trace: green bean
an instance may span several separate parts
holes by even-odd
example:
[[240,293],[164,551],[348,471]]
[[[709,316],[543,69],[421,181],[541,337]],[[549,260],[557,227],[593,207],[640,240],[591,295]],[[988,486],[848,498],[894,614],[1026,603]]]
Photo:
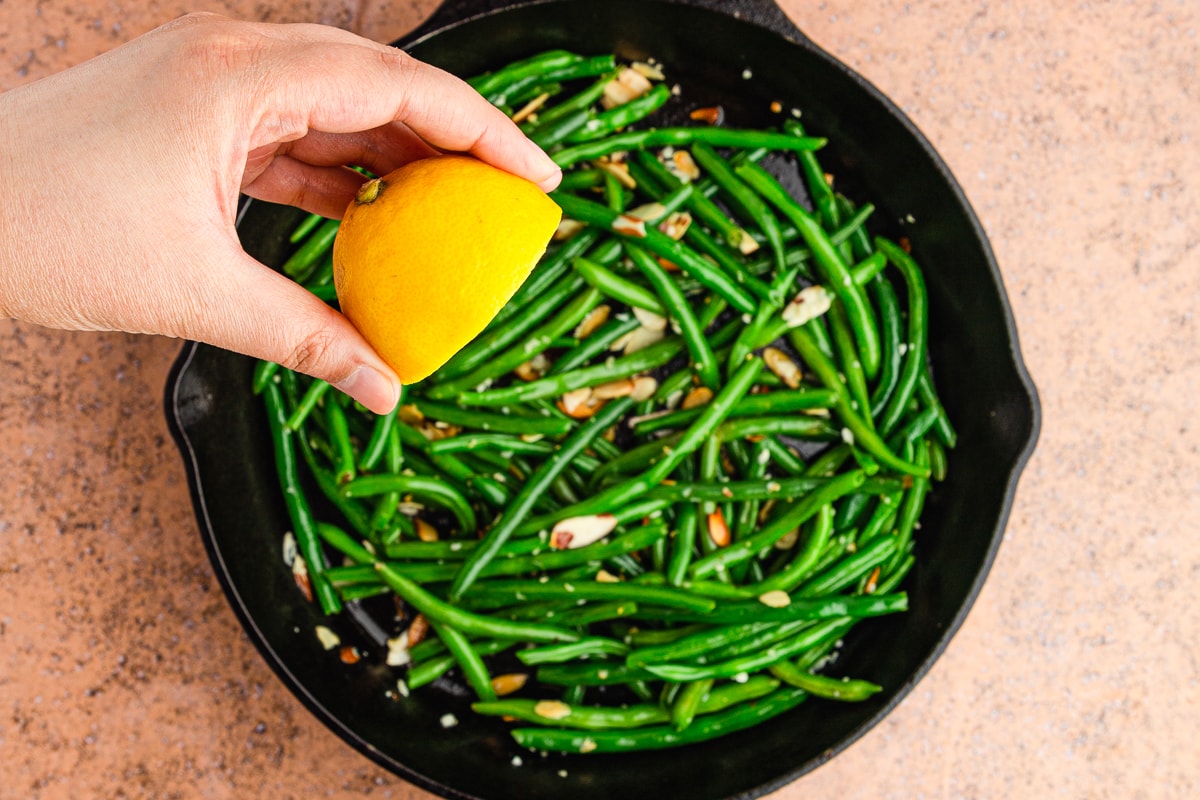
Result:
[[324,395],[330,388],[330,384],[322,380],[313,380],[300,401],[291,412],[284,424],[285,429],[291,431],[299,430],[308,416],[316,407]]
[[252,381],[252,392],[256,395],[261,395],[268,383],[274,379],[276,374],[280,368],[278,364],[274,362],[265,360],[259,360],[256,364]]
[[531,138],[538,136],[546,128],[577,112],[583,112],[590,115],[592,106],[603,96],[606,86],[615,77],[616,73],[606,73],[585,89],[566,100],[557,104],[546,110],[539,112],[537,121],[529,126],[527,132]]
[[870,377],[878,374],[880,354],[877,328],[868,305],[861,291],[854,283],[853,278],[834,245],[820,225],[773,177],[757,164],[749,163],[737,167],[736,172],[795,224],[812,252],[814,264],[819,268],[827,285],[842,303],[853,331],[865,372]]
[[282,392],[277,383],[269,382],[264,390],[269,424],[274,449],[278,478],[299,550],[307,567],[309,582],[323,612],[329,616],[341,610],[341,602],[324,573],[326,565],[319,541],[314,517],[301,487],[294,447],[292,441],[294,434],[285,427],[286,417]]
[[942,445],[948,448],[954,449],[957,439],[957,435],[937,394],[927,358],[923,369],[919,376],[916,389],[921,402],[931,410],[936,416],[934,430]]
[[524,342],[498,354],[466,374],[431,387],[426,395],[433,399],[448,399],[501,376],[515,369],[546,350],[554,339],[575,328],[583,319],[601,301],[601,292],[594,287],[583,291],[546,322],[526,335]]
[[639,97],[594,116],[573,135],[567,138],[567,143],[576,144],[609,135],[648,116],[663,106],[671,97],[670,87],[665,84],[658,84],[645,94]]
[[[783,390],[748,396],[737,403],[730,412],[729,417],[734,418],[831,408],[836,404],[837,391],[830,388],[805,388],[795,390]],[[639,436],[666,429],[678,428],[689,423],[702,413],[702,408],[685,409],[639,419],[631,426],[635,434]]]
[[801,598],[813,598],[833,594],[840,591],[871,570],[889,559],[896,551],[897,546],[895,537],[879,537],[851,556],[840,561],[827,571],[808,580],[796,590],[795,595]]
[[471,553],[456,576],[448,594],[452,601],[459,599],[472,584],[480,572],[496,554],[532,509],[536,499],[578,453],[582,452],[596,437],[628,410],[632,403],[627,397],[609,404],[573,433],[563,444],[559,451],[544,462],[526,482],[497,522],[489,529],[479,547]]
[[788,134],[718,127],[669,127],[646,130],[626,132],[561,150],[551,155],[555,162],[564,169],[582,161],[592,160],[615,152],[664,146],[692,146],[696,143],[705,143],[718,147],[731,147],[742,148],[763,147],[773,150],[795,151],[820,149],[825,143],[825,139],[814,137],[795,137]]
[[[411,689],[416,689],[432,682],[451,670],[457,663],[455,656],[435,654],[418,661],[414,653],[415,648],[410,650],[414,663],[405,679],[406,685]],[[481,656],[494,655],[511,648],[517,643],[513,640],[491,639],[472,643],[475,652]],[[430,637],[420,644],[422,646],[435,643],[441,646],[441,652],[445,652],[445,647],[437,637]]]
[[702,578],[722,569],[749,559],[761,550],[773,546],[778,540],[814,515],[825,505],[844,495],[859,489],[865,481],[866,476],[860,469],[836,476],[820,487],[793,503],[791,507],[770,521],[753,535],[704,557],[693,564],[689,574],[694,578]]
[[[449,424],[486,432],[519,434],[537,434],[555,437],[565,435],[576,427],[574,422],[568,418],[548,415],[530,416],[520,416],[502,413],[492,413],[459,407],[417,398],[414,403],[419,411],[427,418],[445,422]],[[503,406],[505,402],[494,405]]]
[[332,245],[340,224],[338,220],[330,220],[320,223],[316,229],[293,254],[289,256],[280,269],[284,274],[301,283],[310,275],[317,261],[327,253]]
[[430,625],[445,644],[459,666],[464,677],[481,701],[487,702],[496,700],[497,696],[492,684],[487,668],[478,652],[472,647],[467,637],[450,625],[431,621]]
[[[749,234],[735,222],[714,202],[702,193],[694,192],[686,204],[696,218],[708,225],[721,236],[731,247],[738,248],[744,241],[749,240]],[[684,185],[656,156],[644,150],[637,150],[632,153],[631,173],[640,168],[645,174],[645,179],[639,179],[639,187],[647,180],[654,181],[663,193],[673,192]]]
[[546,377],[567,373],[588,362],[600,354],[606,352],[612,344],[622,337],[640,326],[640,321],[631,315],[628,319],[619,319],[611,320],[582,340],[576,347],[556,360],[546,374]]
[[713,390],[718,388],[719,374],[715,357],[698,320],[672,278],[667,273],[645,250],[631,243],[626,246],[626,251],[634,264],[643,274],[662,300],[668,316],[678,323],[681,334],[691,356],[691,364],[704,385]]
[[890,434],[899,422],[915,390],[923,369],[927,344],[927,301],[923,276],[918,265],[901,247],[882,237],[877,237],[874,244],[902,274],[907,288],[908,312],[908,331],[905,354],[896,388],[882,414],[878,427],[885,436]]
[[691,150],[699,165],[708,172],[730,202],[741,211],[743,215],[754,223],[766,238],[774,255],[776,270],[781,273],[786,271],[785,253],[782,235],[777,220],[761,197],[735,174],[732,167],[710,146],[702,142],[697,142]]
[[632,307],[640,308],[662,316],[667,315],[667,310],[654,293],[635,283],[585,258],[579,257],[573,263],[575,269],[587,283],[606,296]]
[[[853,619],[886,615],[908,610],[908,599],[904,593],[883,594],[877,589],[876,593],[866,596],[841,595],[818,598],[792,598],[788,606],[777,608],[764,606],[759,600],[743,601],[728,600],[719,604],[715,610],[705,613],[673,608],[641,608],[638,618],[676,623],[689,623],[702,622],[719,625],[735,625],[750,621],[765,622],[789,622],[848,618]],[[681,588],[690,589],[696,582],[685,582]]]
[[881,329],[881,367],[877,382],[870,398],[870,415],[877,419],[882,415],[897,385],[906,347],[904,343],[904,325],[899,300],[891,284],[881,276],[877,276],[867,287],[880,313]]
[[390,412],[376,417],[371,436],[358,459],[358,470],[368,472],[373,469],[386,452],[391,432],[400,404],[398,403]]
[[735,280],[719,270],[690,248],[642,222],[616,213],[600,205],[566,193],[554,192],[551,196],[567,216],[589,225],[607,230],[635,240],[656,254],[674,263],[696,280],[720,295],[741,313],[753,313],[758,305]]
[[529,666],[551,663],[558,663],[596,656],[623,656],[630,650],[626,643],[600,637],[583,638],[576,642],[525,649],[516,654],[522,664]]
[[882,687],[865,680],[838,679],[812,673],[798,668],[792,662],[782,661],[769,668],[772,675],[791,686],[801,689],[814,696],[850,702],[858,702],[863,701],[882,691]]
[[547,455],[553,453],[557,448],[553,442],[544,440],[526,441],[513,434],[493,433],[467,433],[430,442],[427,449],[430,454],[441,454],[487,450],[496,450],[502,454]]
[[477,528],[476,517],[469,503],[458,490],[445,481],[433,477],[418,475],[377,474],[357,478],[345,484],[341,490],[342,496],[348,498],[368,497],[391,492],[410,494],[444,507],[453,514],[462,533],[473,534]]
[[288,238],[289,243],[294,244],[298,243],[317,227],[324,218],[320,215],[313,213],[309,213],[304,219],[293,231]]
[[701,700],[710,692],[715,682],[711,679],[703,679],[685,685],[679,693],[671,707],[671,723],[676,731],[683,731],[691,725],[698,711]]
[[539,624],[510,622],[478,614],[453,606],[423,589],[392,566],[382,562],[376,562],[375,567],[383,579],[402,600],[424,615],[432,622],[438,622],[453,627],[468,636],[524,640],[545,643],[567,642],[579,640],[579,635],[569,630]]
[[626,583],[603,583],[592,581],[550,580],[544,582],[537,580],[499,580],[476,583],[464,597],[484,603],[514,599],[520,601],[531,598],[538,599],[556,599],[573,598],[577,600],[631,600],[640,606],[647,605],[668,608],[675,608],[703,613],[713,610],[717,605],[712,599],[696,596],[668,587],[639,586]]
[[522,77],[542,75],[549,70],[571,65],[581,60],[582,56],[560,49],[555,49],[536,54],[528,58],[510,63],[502,69],[467,79],[467,83],[478,92],[485,96]]
[[790,710],[806,699],[808,693],[791,687],[778,690],[752,703],[740,703],[721,713],[703,717],[683,731],[677,731],[669,726],[643,728],[625,731],[581,731],[566,729],[561,730],[545,728],[516,728],[511,733],[518,744],[536,750],[588,753],[622,752],[673,747],[704,741],[755,725]]
[[514,404],[561,395],[576,389],[593,386],[650,371],[667,363],[683,349],[683,342],[677,337],[669,337],[657,343],[612,361],[555,375],[550,375],[528,383],[478,392],[466,392],[458,395],[458,402],[463,405],[495,407]]
[[761,595],[767,592],[779,590],[790,593],[797,587],[811,574],[822,551],[826,545],[833,531],[833,506],[828,504],[819,510],[807,535],[803,547],[799,548],[790,562],[780,571],[755,584],[754,590]]

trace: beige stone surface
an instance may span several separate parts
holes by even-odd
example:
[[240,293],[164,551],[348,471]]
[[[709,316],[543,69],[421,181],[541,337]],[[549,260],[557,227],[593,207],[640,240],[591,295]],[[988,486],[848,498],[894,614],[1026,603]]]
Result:
[[[1195,601],[1200,571],[1200,438],[1195,415],[1200,384],[1200,341],[1194,309],[1200,299],[1200,97],[1196,91],[1200,14],[1193,0],[1046,3],[1032,0],[941,2],[782,2],[809,36],[888,92],[928,135],[961,181],[993,242],[1045,412],[1041,444],[1021,484],[1003,548],[980,600],[946,654],[890,718],[838,758],[778,793],[777,798],[1187,798],[1200,794],[1200,612]],[[292,698],[258,658],[223,599],[199,541],[181,465],[160,412],[162,386],[179,343],[149,337],[63,333],[0,320],[0,797],[427,797],[343,745]],[[432,1],[233,0],[189,6],[177,0],[0,0],[0,90],[13,87],[79,62],[192,8],[210,7],[249,19],[326,21],[388,41],[412,27],[435,6]]]

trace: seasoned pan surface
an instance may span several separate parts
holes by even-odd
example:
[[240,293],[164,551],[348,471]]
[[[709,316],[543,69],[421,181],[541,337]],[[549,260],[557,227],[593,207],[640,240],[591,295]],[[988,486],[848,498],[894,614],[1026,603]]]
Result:
[[[944,402],[961,437],[951,456],[949,479],[933,495],[922,524],[916,568],[906,583],[912,611],[861,626],[846,643],[839,668],[882,684],[885,691],[863,704],[838,704],[811,700],[782,718],[712,742],[678,750],[606,757],[537,757],[513,745],[501,724],[472,717],[465,696],[451,687],[421,691],[405,701],[393,700],[396,674],[375,656],[348,667],[321,647],[312,630],[323,623],[369,651],[381,636],[365,611],[357,623],[326,620],[297,593],[280,554],[281,535],[290,526],[278,491],[265,416],[249,388],[252,361],[205,345],[186,345],[166,388],[166,413],[187,465],[200,528],[219,578],[252,639],[289,688],[339,736],[379,763],[423,787],[452,798],[754,797],[778,788],[831,757],[879,721],[926,672],[962,621],[996,553],[1018,475],[1037,438],[1037,397],[1022,364],[1010,310],[989,245],[962,192],[927,142],[893,105],[861,79],[803,38],[773,4],[754,2],[541,2],[519,5],[469,0],[447,3],[402,45],[418,57],[466,77],[551,47],[659,61],[683,93],[668,115],[719,103],[738,127],[778,124],[771,101],[799,109],[810,132],[831,139],[822,159],[849,196],[877,204],[877,232],[910,237],[929,282],[932,356]],[[302,214],[292,209],[251,202],[238,224],[246,250],[270,265],[283,261],[288,234]],[[448,730],[439,721],[452,712],[460,723]]]

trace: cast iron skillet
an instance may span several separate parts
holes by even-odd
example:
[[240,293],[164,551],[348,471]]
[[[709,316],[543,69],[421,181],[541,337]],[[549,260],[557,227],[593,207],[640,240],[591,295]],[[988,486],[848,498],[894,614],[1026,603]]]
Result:
[[[684,88],[683,107],[723,104],[733,124],[765,126],[779,122],[767,109],[773,99],[802,109],[809,131],[831,139],[822,159],[849,196],[877,204],[877,231],[909,236],[927,273],[930,293],[932,353],[944,402],[959,430],[960,444],[950,457],[950,478],[933,492],[918,539],[917,566],[905,584],[913,610],[863,625],[848,640],[836,669],[881,683],[885,691],[863,705],[813,701],[754,729],[685,749],[623,756],[541,757],[516,749],[501,724],[472,717],[465,694],[447,683],[399,702],[384,698],[396,678],[374,648],[370,657],[350,668],[319,646],[312,628],[326,623],[369,651],[383,634],[364,614],[361,625],[323,619],[296,591],[280,557],[281,535],[289,526],[277,485],[264,413],[249,389],[252,361],[198,343],[185,346],[166,388],[167,417],[185,460],[201,532],[231,604],[265,658],[299,699],[339,736],[381,765],[430,790],[453,798],[606,798],[623,797],[750,798],[775,790],[827,760],[877,723],[924,675],[963,620],[996,554],[1019,473],[1034,447],[1040,418],[1035,391],[1020,358],[1014,325],[991,249],[966,199],[930,145],[896,107],[866,82],[803,37],[771,2],[610,0],[606,2],[447,0],[424,26],[400,43],[418,57],[466,77],[548,48],[658,59]],[[281,262],[299,211],[249,202],[238,225],[247,251],[270,265]],[[449,710],[460,720],[446,731],[438,721]]]

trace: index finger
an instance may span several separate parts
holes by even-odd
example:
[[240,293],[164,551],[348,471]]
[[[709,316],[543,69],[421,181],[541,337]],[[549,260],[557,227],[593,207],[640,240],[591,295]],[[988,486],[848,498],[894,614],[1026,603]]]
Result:
[[416,59],[400,50],[363,40],[361,45],[344,41],[276,42],[272,47],[270,79],[262,141],[253,142],[251,146],[303,136],[309,129],[333,133],[357,132],[399,121],[437,149],[471,154],[495,166],[525,178],[547,191],[558,185],[562,170],[536,145],[530,141],[510,119],[459,78]]

